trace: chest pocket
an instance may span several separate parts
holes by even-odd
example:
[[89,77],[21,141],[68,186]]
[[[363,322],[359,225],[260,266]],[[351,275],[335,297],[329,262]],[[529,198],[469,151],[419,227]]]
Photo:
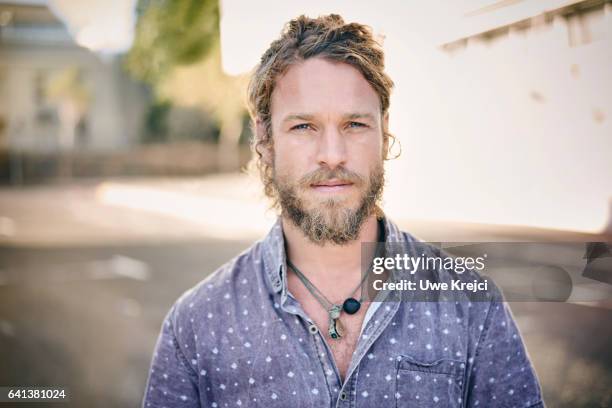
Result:
[[442,359],[429,363],[418,361],[409,356],[402,356],[397,359],[396,394],[396,406],[413,408],[428,407],[460,407],[462,403],[462,395],[465,367],[465,362],[447,359]]

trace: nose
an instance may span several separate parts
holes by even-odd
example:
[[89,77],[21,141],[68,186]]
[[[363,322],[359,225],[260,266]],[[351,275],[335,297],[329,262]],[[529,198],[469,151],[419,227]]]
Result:
[[334,128],[328,129],[324,132],[323,132],[319,140],[319,144],[317,154],[317,160],[319,165],[328,167],[333,169],[339,166],[343,166],[346,164],[347,156],[346,140],[338,130]]

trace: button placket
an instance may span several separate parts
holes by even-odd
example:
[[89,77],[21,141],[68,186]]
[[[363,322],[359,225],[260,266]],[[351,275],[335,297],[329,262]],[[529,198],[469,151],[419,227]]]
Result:
[[[381,305],[371,318],[360,337],[355,354],[346,375],[351,377],[351,393],[354,388],[356,380],[356,374],[359,370],[361,362],[369,349],[387,327],[398,311],[400,306],[399,302],[389,298],[385,299],[389,302],[393,301],[393,303],[389,303],[389,310],[383,309],[386,304]],[[374,319],[380,320],[380,325],[374,325],[373,323]]]
[[354,407],[355,399],[351,400],[351,396],[354,392],[355,380],[354,374],[347,383],[342,388],[336,406],[347,406]]

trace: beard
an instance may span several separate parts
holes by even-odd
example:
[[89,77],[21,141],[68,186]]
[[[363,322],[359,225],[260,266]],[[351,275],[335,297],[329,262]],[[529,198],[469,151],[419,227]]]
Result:
[[[322,168],[307,174],[296,182],[292,182],[288,176],[279,176],[274,168],[273,184],[283,214],[287,216],[291,222],[299,228],[310,241],[321,246],[330,242],[341,246],[357,239],[363,223],[371,214],[377,210],[377,204],[382,195],[384,183],[384,168],[382,162],[372,168],[367,178],[341,167],[333,170]],[[351,182],[360,192],[357,206],[353,208],[348,207],[345,198],[330,197],[322,201],[315,202],[310,209],[300,192],[310,192],[311,186],[334,178]]]

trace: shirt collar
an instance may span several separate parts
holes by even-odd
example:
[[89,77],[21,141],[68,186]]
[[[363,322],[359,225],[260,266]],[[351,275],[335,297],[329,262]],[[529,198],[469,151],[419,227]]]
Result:
[[[268,234],[262,242],[265,274],[272,289],[276,293],[281,292],[286,285],[286,258],[285,243],[282,228],[281,218],[279,216]],[[394,223],[385,216],[382,219],[385,229],[385,243],[393,243],[402,242],[406,240],[403,234],[395,223]]]

